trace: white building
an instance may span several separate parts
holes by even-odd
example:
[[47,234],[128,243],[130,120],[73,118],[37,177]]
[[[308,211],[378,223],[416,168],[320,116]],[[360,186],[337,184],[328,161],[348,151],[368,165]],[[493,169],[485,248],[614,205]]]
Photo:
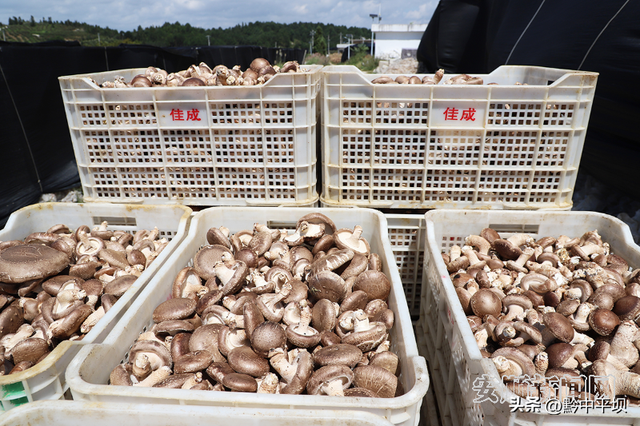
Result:
[[374,34],[374,56],[381,59],[396,59],[404,57],[414,57],[425,29],[427,28],[427,24],[372,24],[372,30]]

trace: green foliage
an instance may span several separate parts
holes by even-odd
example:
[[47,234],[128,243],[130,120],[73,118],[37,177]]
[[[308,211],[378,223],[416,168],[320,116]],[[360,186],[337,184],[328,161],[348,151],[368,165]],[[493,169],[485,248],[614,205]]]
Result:
[[349,60],[344,63],[348,65],[353,65],[364,71],[372,71],[377,68],[379,63],[379,59],[371,56],[369,48],[363,44],[357,44],[352,50],[351,56]]
[[327,46],[324,34],[323,33],[322,26],[318,25],[315,30],[314,41],[313,52],[320,54],[327,54]]
[[[56,40],[75,40],[86,46],[98,45],[117,45],[121,43],[131,43],[146,44],[161,47],[195,46],[218,45],[253,45],[257,46],[308,49],[311,38],[310,34],[312,30],[316,31],[314,43],[321,43],[313,48],[314,52],[327,53],[326,41],[328,36],[333,47],[340,42],[340,37],[344,42],[346,34],[352,34],[355,39],[369,37],[370,30],[366,28],[339,26],[330,24],[308,23],[301,22],[286,24],[266,22],[242,23],[230,28],[218,28],[204,29],[177,22],[144,28],[140,26],[130,31],[120,31],[68,20],[63,22],[42,18],[38,23],[33,16],[28,20],[15,16],[10,18],[5,33],[7,41],[28,42],[38,42]],[[100,42],[97,41],[100,33]]]
[[[39,42],[59,40],[72,41],[77,41],[86,46],[109,45],[117,45],[122,43],[124,38],[119,31],[69,20],[63,22],[53,21],[50,17],[47,19],[43,18],[37,23],[33,17],[28,21],[18,17],[10,17],[8,27],[3,30],[7,41],[32,43]],[[100,43],[98,40],[98,34],[100,34]]]
[[312,54],[307,56],[304,63],[308,65],[330,65],[330,62],[329,57],[324,54],[320,53],[314,53]]

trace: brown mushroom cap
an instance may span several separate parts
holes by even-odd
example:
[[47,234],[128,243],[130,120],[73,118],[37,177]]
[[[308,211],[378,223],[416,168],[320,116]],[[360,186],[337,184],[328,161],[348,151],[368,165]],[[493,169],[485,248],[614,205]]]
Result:
[[558,342],[549,346],[546,350],[548,355],[549,363],[550,368],[562,367],[568,359],[572,356],[573,352],[573,347],[571,344],[563,342]]
[[129,360],[135,360],[138,354],[145,353],[143,354],[152,355],[156,358],[153,360],[159,364],[156,366],[171,366],[172,360],[170,352],[164,344],[158,341],[152,340],[139,340],[134,343],[129,352]]
[[209,246],[205,246],[196,253],[193,259],[193,266],[200,277],[204,280],[208,280],[215,277],[215,264],[222,260],[223,254],[227,253],[232,256],[232,252],[227,247],[220,245],[211,245]]
[[498,349],[491,354],[491,358],[496,358],[501,356],[506,358],[517,364],[522,373],[520,374],[532,377],[535,373],[535,367],[532,360],[523,352],[518,350],[517,348],[507,347],[503,347]]
[[117,297],[120,297],[133,285],[137,278],[135,275],[125,275],[118,277],[106,284],[104,288],[104,294],[111,294]]
[[264,58],[254,58],[250,65],[250,69],[257,73],[259,73],[262,69],[267,67],[271,65],[270,64],[268,60]]
[[281,387],[280,393],[284,394],[301,394],[304,390],[308,382],[314,371],[314,365],[312,356],[307,350],[301,350],[296,357],[293,364],[297,365],[296,371],[290,382]]
[[106,262],[110,265],[124,270],[125,269],[130,266],[126,256],[127,253],[105,248],[101,250],[98,254],[98,258]]
[[243,248],[235,253],[234,258],[239,261],[243,261],[249,268],[254,268],[258,266],[259,258],[257,254],[252,249],[248,248]]
[[233,274],[231,278],[223,285],[222,291],[224,296],[237,293],[242,287],[245,283],[245,279],[249,273],[249,269],[247,265],[242,261],[236,260],[231,268],[233,270]]
[[212,353],[218,350],[218,340],[220,331],[224,326],[221,324],[203,324],[203,325],[195,329],[189,340],[189,350],[191,351],[206,350]]
[[187,319],[195,313],[197,302],[192,299],[186,298],[173,298],[166,301],[157,306],[153,313],[153,321],[157,323],[168,320],[177,319]]
[[345,390],[344,391],[344,396],[347,397],[364,397],[377,398],[378,396],[375,392],[371,391],[371,390],[360,387],[353,387]]
[[20,306],[16,305],[8,305],[0,314],[0,337],[11,333],[15,333],[18,329],[24,322],[23,310]]
[[49,345],[47,341],[41,338],[35,337],[30,337],[16,344],[11,351],[14,363],[17,364],[23,361],[29,361],[35,364],[45,355],[49,353],[50,351]]
[[270,350],[276,348],[284,347],[286,343],[286,335],[285,331],[281,325],[275,322],[269,321],[264,321],[254,329],[251,335],[251,345],[253,350],[265,358]]
[[208,350],[198,350],[200,351],[191,352],[183,355],[174,360],[173,370],[174,374],[189,373],[193,373],[204,370],[210,365],[213,360],[213,355]]
[[[185,332],[179,332],[173,336],[170,343],[169,348],[171,354],[171,358],[174,360],[178,359],[179,357],[188,353],[192,352],[189,347],[191,337],[191,333]],[[213,349],[217,351],[217,346]]]
[[492,315],[497,318],[500,314],[502,309],[502,302],[499,296],[493,291],[489,289],[481,289],[474,293],[470,300],[470,305],[474,314],[482,318],[486,315]]
[[504,259],[510,260],[514,260],[518,258],[522,254],[522,250],[506,239],[497,239],[492,242],[492,246],[497,253]]
[[355,280],[353,287],[353,291],[361,290],[366,292],[370,300],[377,299],[386,300],[390,294],[391,288],[391,282],[383,271],[374,271],[368,270],[359,274]]
[[291,345],[301,348],[310,348],[316,346],[320,342],[321,334],[315,329],[311,327],[304,327],[297,324],[293,324],[286,327],[285,333],[288,341]]
[[356,387],[360,387],[371,390],[380,397],[385,398],[392,398],[395,396],[398,383],[397,377],[386,369],[375,365],[365,365],[357,367],[353,370],[354,374],[354,384]]
[[159,335],[167,335],[165,334],[174,335],[183,332],[193,332],[195,329],[195,325],[191,322],[187,320],[181,319],[177,319],[173,320],[165,320],[155,324],[152,328],[153,332]]
[[554,367],[548,369],[545,373],[545,377],[549,379],[553,379],[552,381],[561,385],[575,386],[580,387],[579,384],[581,380],[580,378],[580,374],[577,370],[569,368],[559,367]]
[[362,359],[362,351],[357,347],[353,345],[340,343],[324,347],[314,352],[313,357],[315,364],[321,367],[327,365],[345,365],[352,368]]
[[184,267],[178,274],[174,280],[172,288],[172,297],[174,298],[187,297],[191,298],[198,299],[197,295],[193,292],[189,292],[188,294],[184,294],[184,291],[187,286],[191,286],[196,287],[202,284],[201,279],[194,268],[190,267]]
[[265,230],[254,233],[251,239],[248,244],[248,248],[254,250],[258,256],[262,256],[266,252],[268,251],[273,241],[273,237],[270,231]]
[[66,284],[70,281],[72,281],[75,283],[74,288],[81,289],[83,284],[84,280],[78,277],[67,275],[57,275],[48,279],[42,283],[42,287],[46,292],[52,296],[56,296],[62,286]]
[[620,320],[627,320],[627,319],[635,321],[640,314],[640,298],[636,296],[632,295],[628,295],[617,300],[614,305],[613,312],[619,316]]
[[10,247],[0,252],[0,282],[15,284],[37,279],[45,278],[59,273],[69,265],[70,258],[64,253],[44,245],[23,244]]
[[345,280],[351,277],[356,277],[367,269],[369,262],[369,260],[367,256],[360,253],[354,253],[353,257],[346,267],[341,271],[340,276]]
[[110,372],[109,383],[110,385],[123,386],[132,386],[133,382],[131,378],[131,364],[119,364]]
[[231,373],[225,374],[223,379],[222,384],[233,391],[246,392],[257,392],[257,382],[254,377],[249,375],[240,373],[233,372]]
[[365,309],[370,299],[368,295],[365,291],[361,290],[354,290],[349,294],[345,297],[340,305],[339,314],[350,310]]
[[556,312],[548,312],[543,315],[543,322],[547,330],[560,341],[565,342],[570,342],[574,336],[574,329],[569,320],[564,316]]
[[85,304],[80,304],[80,305],[64,317],[54,322],[50,325],[49,331],[51,332],[52,336],[58,339],[67,339],[69,338],[80,329],[80,327],[86,318],[93,312],[90,306]]
[[313,373],[308,382],[306,388],[308,394],[313,395],[327,394],[327,385],[331,382],[341,381],[342,391],[350,387],[354,379],[354,372],[348,367],[344,365],[327,365],[318,369]]
[[390,351],[383,351],[377,353],[372,356],[369,362],[369,365],[376,365],[386,369],[393,374],[397,374],[397,370],[399,363],[399,357],[394,352]]
[[590,313],[588,321],[591,328],[593,330],[600,335],[605,336],[611,334],[614,330],[620,323],[620,319],[616,313],[606,309],[597,308]]
[[327,299],[333,302],[341,302],[347,291],[345,281],[340,276],[333,272],[328,270],[323,270],[308,277],[307,282],[310,292],[314,300]]
[[574,314],[581,303],[579,299],[563,299],[556,307],[556,312],[561,314],[567,316]]
[[532,309],[533,305],[531,301],[528,297],[521,294],[510,294],[502,299],[502,304],[505,310],[508,310],[511,305],[520,307],[523,312],[528,309]]
[[385,324],[377,322],[369,322],[370,327],[368,329],[361,331],[356,331],[346,334],[342,339],[342,343],[347,344],[354,345],[364,352],[374,349],[387,337],[387,332]]
[[207,242],[211,245],[221,245],[230,249],[231,249],[231,244],[228,237],[220,228],[216,227],[212,227],[207,230],[206,236]]
[[270,366],[268,360],[259,355],[249,346],[241,346],[233,348],[228,354],[227,358],[229,365],[236,372],[249,375],[253,377],[261,377],[267,374],[270,370]]
[[326,331],[330,331],[334,329],[337,321],[337,313],[333,303],[328,299],[324,298],[319,300],[313,305],[312,312],[312,318],[311,325],[317,330],[321,332]]
[[319,212],[314,212],[303,216],[299,219],[297,223],[298,228],[302,222],[305,222],[315,224],[324,224],[324,234],[329,235],[333,235],[336,230],[335,223],[327,216]]
[[175,374],[175,373],[158,383],[154,385],[154,387],[163,388],[180,389],[189,379],[197,377],[195,373],[189,373]]

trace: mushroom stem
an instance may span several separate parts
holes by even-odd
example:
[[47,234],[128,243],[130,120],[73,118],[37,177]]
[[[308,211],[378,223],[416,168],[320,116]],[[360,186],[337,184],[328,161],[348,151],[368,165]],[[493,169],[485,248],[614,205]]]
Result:
[[294,376],[296,372],[296,366],[290,363],[286,352],[281,348],[274,348],[269,355],[270,363],[280,376],[286,383],[290,382]]
[[610,349],[610,355],[617,358],[629,368],[636,364],[639,358],[638,350],[633,343],[636,339],[638,328],[634,322],[629,320],[624,320],[619,326],[611,342]]
[[355,311],[353,315],[354,322],[353,329],[354,332],[359,332],[366,331],[370,329],[370,324],[368,315],[362,309],[358,309],[360,310]]
[[82,324],[80,328],[81,333],[85,334],[90,332],[91,330],[97,323],[105,314],[104,306],[100,306],[100,307],[89,315]]
[[321,387],[321,393],[331,396],[344,396],[343,381],[340,379],[334,379],[336,380],[331,380],[324,383]]
[[143,380],[133,385],[135,386],[144,387],[151,387],[165,379],[171,375],[171,368],[167,366],[163,366],[152,372]]
[[258,388],[257,393],[275,394],[279,392],[279,380],[277,375],[273,373],[269,373],[262,378],[257,380],[258,384]]

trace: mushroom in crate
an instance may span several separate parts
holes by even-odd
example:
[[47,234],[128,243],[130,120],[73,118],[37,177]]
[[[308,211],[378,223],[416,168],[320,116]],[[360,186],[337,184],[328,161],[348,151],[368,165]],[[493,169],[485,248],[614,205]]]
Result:
[[149,264],[155,259],[168,243],[166,239],[158,239],[158,229],[152,231],[140,230],[134,234],[109,229],[107,221],[91,228],[84,224],[73,231],[64,224],[55,225],[43,232],[34,232],[22,239],[0,242],[0,342],[1,360],[0,374],[5,375],[20,372],[32,367],[42,360],[64,340],[81,340],[131,286]]
[[[371,251],[360,226],[350,229],[338,229],[329,217],[317,211],[300,217],[294,230],[272,229],[257,222],[252,229],[232,233],[222,224],[208,230],[205,245],[193,254],[193,266],[186,265],[175,278],[171,298],[156,306],[150,330],[141,334],[134,346],[147,339],[166,348],[161,352],[172,357],[168,363],[164,357],[153,363],[144,362],[144,375],[134,372],[139,357],[136,351],[113,370],[110,384],[140,386],[148,383],[156,368],[171,367],[173,371],[157,373],[164,377],[153,386],[178,386],[184,374],[198,375],[197,389],[267,393],[355,396],[390,398],[402,393],[398,378],[398,356],[390,351],[389,332],[394,325],[394,314],[387,303],[392,284],[381,268],[380,257]],[[168,322],[182,322],[184,326],[170,330],[162,325]],[[187,370],[182,366],[189,361]]]
[[[640,343],[640,294],[636,290],[640,281],[640,269],[634,269],[621,257],[611,252],[609,245],[596,231],[589,231],[578,237],[546,236],[536,239],[525,233],[515,234],[503,239],[494,229],[486,228],[478,235],[467,236],[464,246],[454,245],[442,257],[482,355],[490,359],[509,390],[522,397],[593,400],[602,395],[612,400],[617,397],[628,397],[632,404],[640,397],[638,387],[630,384],[640,381],[639,347]],[[528,386],[520,380],[526,375]]]

